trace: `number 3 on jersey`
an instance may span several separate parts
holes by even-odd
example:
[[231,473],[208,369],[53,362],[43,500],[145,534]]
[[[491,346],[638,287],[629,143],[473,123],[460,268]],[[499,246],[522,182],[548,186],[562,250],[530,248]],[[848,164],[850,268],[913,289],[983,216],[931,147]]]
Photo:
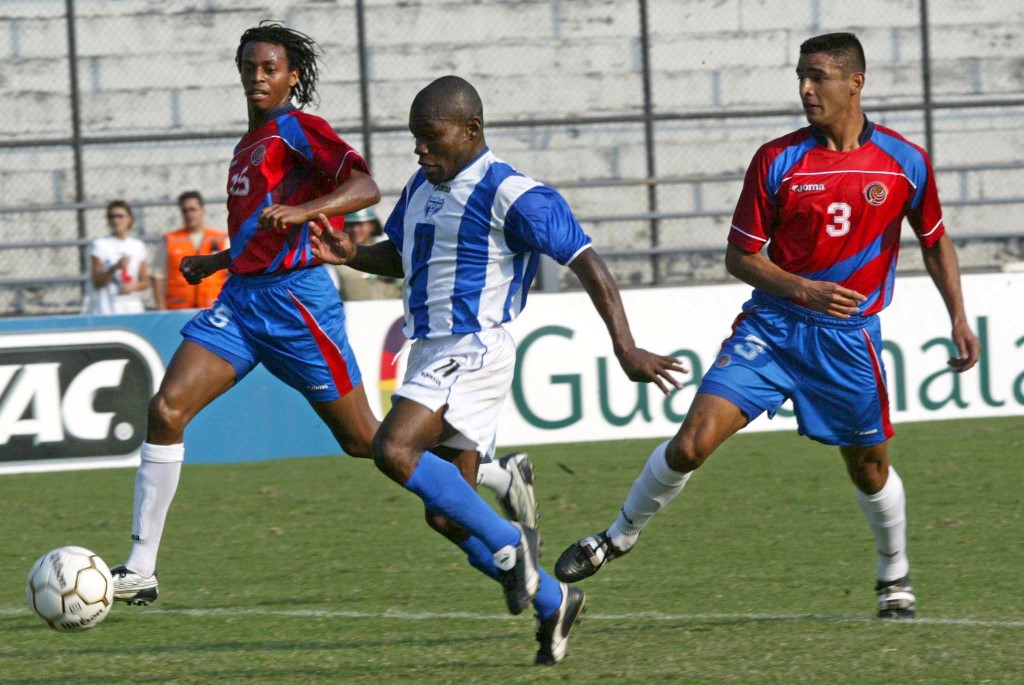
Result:
[[826,226],[826,232],[833,237],[841,237],[849,232],[851,227],[849,219],[851,214],[851,206],[844,202],[834,202],[829,205],[827,211],[832,220]]

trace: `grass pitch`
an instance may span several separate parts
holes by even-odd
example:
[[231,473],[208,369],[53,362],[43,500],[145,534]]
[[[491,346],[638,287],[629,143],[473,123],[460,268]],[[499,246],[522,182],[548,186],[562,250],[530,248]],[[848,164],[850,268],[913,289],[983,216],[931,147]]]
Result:
[[[534,668],[533,618],[506,616],[499,586],[470,569],[457,550],[425,527],[416,498],[388,481],[367,462],[338,458],[297,459],[239,465],[185,466],[160,557],[161,599],[148,609],[116,605],[100,627],[77,635],[51,632],[25,608],[24,581],[32,561],[50,548],[70,544],[87,546],[115,566],[128,554],[134,469],[0,477],[0,502],[4,520],[0,551],[0,683],[237,683],[770,682],[865,683],[1020,682],[1024,677],[1024,478],[1024,422],[1020,418],[900,425],[890,453],[907,486],[910,554],[921,620],[895,623],[873,620],[874,545],[836,451],[786,433],[738,435],[700,470],[680,497],[648,527],[635,551],[580,585],[588,592],[589,615],[575,631],[566,662],[551,669]],[[656,440],[530,447],[536,468],[547,569],[567,543],[608,526]]]

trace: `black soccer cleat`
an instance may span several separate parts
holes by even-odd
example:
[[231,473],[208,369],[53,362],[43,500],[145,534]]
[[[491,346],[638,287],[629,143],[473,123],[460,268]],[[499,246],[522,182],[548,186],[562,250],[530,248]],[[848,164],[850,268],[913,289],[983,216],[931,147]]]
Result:
[[586,610],[586,598],[583,591],[565,583],[560,583],[562,601],[558,609],[546,619],[537,618],[538,626],[536,636],[539,646],[534,665],[554,665],[561,662],[566,656],[569,633],[573,626],[579,623]]
[[520,541],[515,548],[516,560],[514,565],[509,571],[499,570],[499,579],[503,587],[506,601],[509,612],[515,615],[522,613],[531,603],[539,586],[539,573],[537,569],[537,556],[539,544],[539,537],[535,530],[514,522],[510,524],[519,529],[521,533]]
[[582,539],[571,545],[563,551],[555,566],[555,575],[561,582],[572,583],[588,578],[596,573],[607,562],[627,554],[632,548],[621,550],[615,547],[608,538],[607,530],[592,536]]
[[912,591],[909,575],[893,581],[878,581],[875,588],[878,601],[878,617],[884,619],[913,619],[916,615],[916,598]]
[[157,575],[154,571],[153,576],[145,578],[130,570],[123,564],[110,569],[114,588],[113,600],[124,602],[130,605],[145,606],[157,600],[158,596],[158,586]]
[[503,497],[499,497],[498,501],[507,518],[523,524],[528,527],[536,529],[539,515],[533,489],[534,477],[532,465],[526,452],[519,452],[504,456],[498,460],[498,464],[511,475],[511,483],[508,491]]

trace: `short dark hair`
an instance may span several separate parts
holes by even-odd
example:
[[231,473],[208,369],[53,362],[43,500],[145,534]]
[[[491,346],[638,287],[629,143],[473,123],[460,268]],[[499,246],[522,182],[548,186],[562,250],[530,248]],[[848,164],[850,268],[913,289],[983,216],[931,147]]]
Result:
[[260,24],[245,31],[240,39],[235,58],[237,68],[241,71],[242,54],[246,44],[250,42],[262,42],[280,45],[285,48],[289,70],[298,70],[298,81],[292,90],[292,95],[300,107],[317,101],[316,87],[319,76],[318,64],[321,56],[321,51],[317,43],[307,35],[296,30],[287,28],[279,22],[264,20]]
[[428,110],[445,117],[450,117],[465,120],[472,118],[479,118],[483,123],[483,107],[481,98],[475,88],[467,81],[459,76],[448,75],[439,78],[430,83],[415,96],[412,107],[414,111]]
[[198,201],[201,207],[205,205],[203,198],[199,191],[191,190],[182,193],[178,196],[177,201],[179,208],[189,199],[194,199]]
[[106,213],[109,214],[112,209],[119,208],[124,209],[132,220],[134,220],[134,214],[130,205],[124,200],[120,199],[116,199],[110,202],[109,202],[106,208]]
[[830,55],[842,68],[845,76],[857,72],[866,72],[866,60],[862,45],[856,36],[852,33],[831,33],[810,38],[802,43],[800,47],[800,54],[805,55],[823,53]]

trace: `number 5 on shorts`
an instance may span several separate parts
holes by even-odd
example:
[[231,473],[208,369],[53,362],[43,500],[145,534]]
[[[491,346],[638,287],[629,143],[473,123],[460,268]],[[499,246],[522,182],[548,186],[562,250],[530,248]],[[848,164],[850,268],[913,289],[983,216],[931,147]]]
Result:
[[733,345],[734,351],[741,356],[749,361],[751,361],[767,350],[768,346],[765,342],[756,336],[752,335],[746,335],[743,343],[737,343]]

